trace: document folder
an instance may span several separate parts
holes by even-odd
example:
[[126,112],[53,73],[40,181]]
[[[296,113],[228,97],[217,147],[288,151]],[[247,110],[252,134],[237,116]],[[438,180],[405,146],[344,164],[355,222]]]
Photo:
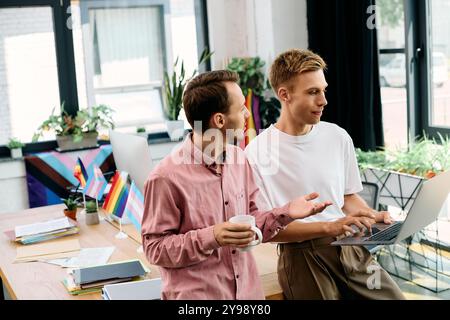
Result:
[[74,270],[73,276],[75,284],[80,285],[85,285],[100,282],[104,282],[108,280],[126,279],[143,276],[147,273],[146,272],[140,260],[133,260],[131,261],[123,262],[104,265],[84,268]]

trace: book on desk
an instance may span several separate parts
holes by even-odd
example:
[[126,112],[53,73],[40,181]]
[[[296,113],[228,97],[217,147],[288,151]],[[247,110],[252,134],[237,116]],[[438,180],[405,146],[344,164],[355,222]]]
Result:
[[161,300],[161,294],[162,282],[161,278],[152,279],[115,284],[105,285],[102,291],[102,296],[104,300]]
[[97,266],[75,269],[69,275],[63,282],[70,294],[76,295],[93,292],[100,292],[105,285],[131,281],[141,280],[149,271],[142,263],[139,259],[134,260],[125,261]]

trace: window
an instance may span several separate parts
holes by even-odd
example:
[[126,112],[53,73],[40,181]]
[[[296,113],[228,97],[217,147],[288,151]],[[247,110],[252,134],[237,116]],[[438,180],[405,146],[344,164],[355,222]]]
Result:
[[450,134],[450,38],[447,33],[450,28],[450,2],[446,0],[377,0],[378,37],[380,52],[380,78],[383,109],[383,121],[386,147],[390,148],[399,145],[405,146],[412,139],[425,133],[433,137]]
[[[198,54],[207,46],[206,0],[1,0],[0,5],[0,145],[4,145],[10,136],[15,136],[29,143],[34,132],[54,107],[58,113],[63,102],[67,111],[73,115],[80,109],[100,104],[108,104],[116,110],[114,118],[120,128],[133,131],[138,127],[146,127],[148,132],[165,132],[162,89],[163,70],[171,70],[175,57],[183,59],[188,75],[197,67]],[[42,151],[54,147],[54,142],[29,144],[27,151]],[[0,156],[9,155],[9,151],[4,147],[0,147]],[[51,133],[46,139],[55,139]]]
[[[48,117],[54,107],[58,107],[60,102],[55,40],[53,12],[51,6],[38,6],[34,7],[19,7],[0,8],[0,145],[7,143],[10,137],[16,137],[23,141],[31,141],[34,132],[41,122]],[[30,110],[34,112],[30,117]]]
[[118,128],[124,131],[135,131],[136,127],[146,127],[148,131],[165,131],[165,124],[163,86],[163,73],[166,69],[170,70],[174,60],[177,56],[185,62],[188,74],[197,67],[197,38],[195,4],[194,0],[145,0],[109,1],[88,0],[80,2],[71,1],[74,20],[73,28],[78,87],[85,83],[85,90],[80,90],[78,99],[81,107],[102,104],[110,105],[115,111],[114,119]]
[[406,145],[408,141],[407,99],[406,82],[405,42],[404,29],[404,15],[403,0],[377,0],[377,9],[378,37],[380,53],[380,78],[385,144],[387,148],[395,148]]
[[449,79],[450,49],[450,39],[449,35],[450,25],[450,21],[448,18],[450,14],[450,3],[446,0],[434,0],[430,2],[430,11],[429,16],[431,24],[431,49],[429,55],[431,59],[430,67],[431,75],[431,95],[430,126],[450,129],[450,83]]

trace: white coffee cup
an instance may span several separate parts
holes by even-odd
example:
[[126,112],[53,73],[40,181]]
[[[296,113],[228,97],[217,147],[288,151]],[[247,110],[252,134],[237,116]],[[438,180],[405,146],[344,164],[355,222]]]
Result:
[[252,249],[255,246],[261,243],[263,239],[261,230],[260,229],[256,227],[256,221],[254,216],[250,215],[236,215],[229,219],[229,222],[233,223],[238,224],[250,225],[252,230],[255,232],[257,239],[253,240],[249,245],[243,248],[239,248],[240,251],[248,251]]

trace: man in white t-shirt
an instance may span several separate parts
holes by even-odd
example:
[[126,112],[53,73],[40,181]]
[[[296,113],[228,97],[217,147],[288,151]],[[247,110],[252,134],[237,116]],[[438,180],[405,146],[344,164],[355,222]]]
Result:
[[279,206],[300,195],[317,191],[320,195],[319,200],[330,200],[335,204],[315,216],[291,223],[287,228],[270,241],[279,242],[280,256],[278,262],[278,279],[287,299],[404,299],[402,292],[386,271],[381,268],[364,247],[354,246],[331,247],[330,243],[343,234],[370,229],[372,224],[376,222],[392,223],[389,213],[372,210],[357,193],[363,189],[361,183],[352,140],[345,130],[334,124],[319,121],[327,103],[325,96],[327,84],[324,74],[326,65],[321,57],[307,50],[290,50],[278,56],[271,67],[270,76],[271,85],[282,104],[281,114],[278,122],[263,132],[246,147],[246,154],[255,172],[255,178],[260,189],[259,205],[268,209]]

